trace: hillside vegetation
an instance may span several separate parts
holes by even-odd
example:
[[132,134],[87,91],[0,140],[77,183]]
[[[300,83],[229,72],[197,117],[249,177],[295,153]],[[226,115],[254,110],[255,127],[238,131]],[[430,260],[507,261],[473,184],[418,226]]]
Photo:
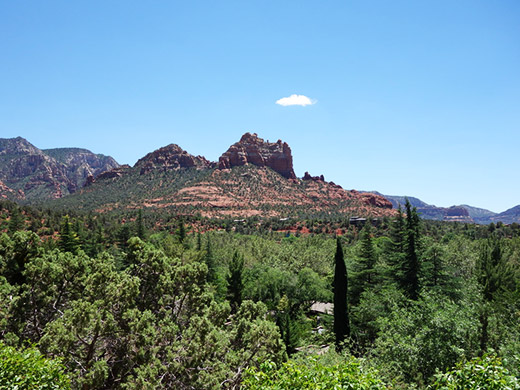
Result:
[[[234,223],[201,219],[174,219],[167,226],[155,224],[154,215],[133,209],[133,218],[118,219],[117,215],[65,215],[52,211],[38,210],[3,202],[0,206],[0,342],[21,351],[28,342],[34,344],[46,359],[60,358],[74,389],[135,389],[286,388],[331,389],[343,386],[356,389],[401,388],[470,388],[467,383],[479,383],[480,388],[518,388],[520,339],[519,296],[520,227],[500,224],[487,227],[459,223],[421,222],[413,209],[375,224],[346,225],[340,238],[347,268],[349,333],[342,345],[336,346],[333,315],[310,310],[313,302],[332,302],[336,235],[298,230],[291,234],[284,226],[267,225],[257,219]],[[308,220],[304,223],[324,233],[334,220]]]

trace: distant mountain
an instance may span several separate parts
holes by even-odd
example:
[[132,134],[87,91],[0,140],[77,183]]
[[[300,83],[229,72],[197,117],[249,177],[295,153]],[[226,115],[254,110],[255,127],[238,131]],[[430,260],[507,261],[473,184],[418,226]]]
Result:
[[118,166],[117,162],[110,157],[95,154],[85,149],[68,148],[40,150],[22,137],[8,139],[0,139],[0,196],[14,200],[37,200],[51,198],[58,198],[73,193],[83,186],[89,175],[96,175]]
[[86,181],[89,176],[97,176],[104,172],[118,167],[119,165],[112,157],[99,154],[95,154],[86,149],[76,148],[57,148],[53,149],[44,149],[43,152],[63,164],[66,168],[67,177],[74,182],[77,189],[83,187]]
[[490,218],[493,222],[502,222],[506,224],[516,223],[520,223],[520,205],[518,205],[501,213],[495,215]]
[[408,199],[411,205],[418,208],[421,207],[429,207],[431,206],[417,198],[413,197],[400,196],[390,195],[384,195],[376,191],[372,191],[372,193],[380,195],[384,197],[389,200],[392,204],[393,208],[398,209],[399,207],[404,208],[406,201],[406,199]]
[[137,162],[134,167],[122,166],[106,172],[89,181],[88,185],[73,195],[51,202],[50,206],[84,210],[124,212],[138,208],[154,209],[177,214],[197,214],[210,217],[278,216],[282,217],[304,215],[337,215],[373,217],[389,216],[395,214],[390,202],[381,196],[374,194],[362,194],[356,191],[348,191],[331,182],[327,182],[322,177],[313,177],[307,174],[304,179],[299,179],[294,175],[291,150],[287,144],[281,141],[274,143],[266,142],[255,134],[247,133],[221,156],[218,164],[207,160],[201,156],[194,156],[173,143],[148,154]]
[[[480,224],[487,224],[500,221],[507,224],[514,223],[520,223],[520,205],[498,214],[488,210],[467,205],[452,206],[447,208],[430,205],[417,198],[411,197],[407,197],[412,206],[416,207],[420,215],[424,219],[463,222],[472,222]],[[404,207],[406,196],[383,195],[377,192],[372,192],[383,196],[391,202],[394,208]]]
[[492,218],[498,214],[491,211],[485,209],[474,207],[467,205],[460,205],[462,206],[459,206],[464,208],[468,211],[469,215],[476,223],[481,224],[488,224],[492,222]]

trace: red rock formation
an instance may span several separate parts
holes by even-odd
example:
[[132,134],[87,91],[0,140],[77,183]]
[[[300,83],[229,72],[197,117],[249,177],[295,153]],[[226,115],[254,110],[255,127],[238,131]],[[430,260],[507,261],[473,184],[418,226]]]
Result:
[[279,140],[275,143],[266,142],[255,133],[246,133],[241,137],[240,141],[232,145],[219,159],[219,169],[228,169],[237,166],[242,166],[250,163],[251,164],[263,167],[269,167],[283,176],[290,179],[297,179],[293,169],[291,150],[288,144]]
[[461,222],[468,223],[472,223],[474,222],[472,218],[470,216],[468,210],[463,207],[459,206],[453,206],[446,209],[446,214],[443,219],[444,221]]
[[324,175],[316,176],[312,176],[307,172],[305,172],[304,177],[303,176],[302,180],[307,180],[320,181],[325,182]]
[[85,186],[87,186],[99,180],[109,179],[123,176],[123,175],[131,169],[129,165],[125,164],[107,171],[100,174],[94,178],[91,175],[87,180]]
[[351,191],[356,194],[362,199],[365,204],[385,209],[392,209],[392,203],[387,199],[380,195],[378,195],[371,193],[360,193],[356,191]]
[[81,187],[89,174],[95,175],[118,165],[113,159],[107,156],[95,154],[85,149],[71,148],[63,148],[40,150],[21,137],[9,139],[0,139],[0,178],[9,188],[19,191],[20,196],[25,197],[29,200],[35,199],[40,200],[46,198],[59,198],[74,192]]
[[165,170],[172,170],[182,168],[189,168],[194,167],[198,169],[212,168],[215,164],[209,161],[205,158],[201,156],[194,156],[185,151],[176,144],[171,144],[149,153],[138,161],[134,166],[140,168],[140,173],[144,174],[156,169]]
[[21,199],[25,199],[25,194],[20,190],[16,191],[10,188],[1,181],[0,182],[0,198],[9,199],[13,200],[16,199],[16,200]]

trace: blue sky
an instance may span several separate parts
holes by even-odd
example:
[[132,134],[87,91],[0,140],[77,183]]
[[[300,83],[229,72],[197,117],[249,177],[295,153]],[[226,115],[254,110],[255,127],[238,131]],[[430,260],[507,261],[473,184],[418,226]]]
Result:
[[[515,0],[427,1],[188,1],[0,1],[0,138],[23,136],[40,148],[74,146],[113,156],[118,162],[132,164],[148,152],[174,142],[191,153],[215,160],[247,130],[271,141],[284,140],[292,147],[296,174],[322,175],[348,189],[375,190],[388,194],[416,196],[429,203],[444,206],[464,203],[498,212],[520,204],[519,160],[520,124],[520,2]],[[294,94],[309,97],[315,104],[303,106],[282,106],[274,102]]]

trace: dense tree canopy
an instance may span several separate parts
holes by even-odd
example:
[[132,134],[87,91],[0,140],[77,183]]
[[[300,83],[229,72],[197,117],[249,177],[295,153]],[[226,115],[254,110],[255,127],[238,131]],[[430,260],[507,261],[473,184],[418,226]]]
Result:
[[[393,219],[375,220],[357,227],[340,218],[311,219],[297,222],[309,229],[304,234],[286,221],[253,218],[242,222],[179,218],[157,222],[156,217],[137,210],[123,217],[109,214],[78,215],[26,208],[0,202],[0,343],[3,353],[32,355],[33,378],[47,379],[47,363],[56,368],[54,373],[73,389],[120,389],[323,388],[463,388],[469,383],[502,383],[515,388],[520,370],[520,226],[499,224],[492,227],[464,224],[420,221],[415,210],[407,205],[406,214],[400,213]],[[336,343],[349,347],[334,352]],[[340,239],[332,235],[342,230]],[[335,315],[329,309],[333,302]]]

